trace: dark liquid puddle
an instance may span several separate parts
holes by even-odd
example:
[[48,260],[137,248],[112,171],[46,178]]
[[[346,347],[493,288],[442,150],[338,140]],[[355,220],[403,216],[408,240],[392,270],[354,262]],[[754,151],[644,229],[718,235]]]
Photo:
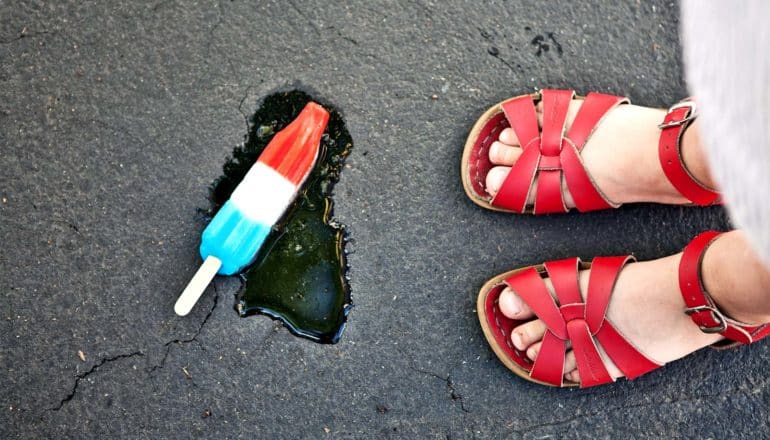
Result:
[[211,188],[212,216],[223,205],[257,159],[274,134],[282,129],[298,115],[307,102],[312,100],[324,106],[330,113],[330,118],[322,139],[319,159],[292,206],[274,228],[253,263],[241,275],[244,284],[237,297],[236,309],[242,317],[258,314],[264,314],[280,320],[294,334],[322,343],[335,343],[340,340],[351,305],[350,289],[347,280],[347,266],[344,249],[346,238],[344,227],[332,220],[333,202],[330,195],[353,143],[341,115],[334,107],[299,90],[268,95],[250,120],[250,129],[245,143],[235,149],[223,167],[224,175],[215,181]]

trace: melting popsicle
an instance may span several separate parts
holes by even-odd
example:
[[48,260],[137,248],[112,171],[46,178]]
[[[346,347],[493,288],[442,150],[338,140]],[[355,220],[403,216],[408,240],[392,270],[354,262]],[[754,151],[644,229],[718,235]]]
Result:
[[249,171],[202,233],[200,253],[204,261],[176,302],[174,309],[179,316],[187,315],[215,275],[232,275],[238,273],[253,261],[272,228],[292,202],[311,171],[319,154],[320,140],[329,119],[329,114],[321,105],[311,102],[305,106],[296,119],[275,135]]

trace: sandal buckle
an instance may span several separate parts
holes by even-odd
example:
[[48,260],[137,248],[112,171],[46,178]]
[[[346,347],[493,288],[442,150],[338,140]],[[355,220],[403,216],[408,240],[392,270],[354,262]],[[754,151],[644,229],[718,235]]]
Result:
[[662,123],[658,125],[658,129],[663,129],[682,125],[696,118],[697,114],[697,108],[695,102],[690,100],[686,100],[677,103],[673,105],[668,109],[667,113],[671,113],[675,110],[682,108],[689,108],[689,111],[683,119],[679,120],[674,120],[667,122]]
[[684,313],[690,316],[698,312],[709,311],[713,319],[719,323],[718,326],[712,327],[707,327],[702,325],[698,325],[699,329],[703,332],[708,334],[724,332],[727,328],[727,322],[724,316],[717,308],[707,305],[686,308]]

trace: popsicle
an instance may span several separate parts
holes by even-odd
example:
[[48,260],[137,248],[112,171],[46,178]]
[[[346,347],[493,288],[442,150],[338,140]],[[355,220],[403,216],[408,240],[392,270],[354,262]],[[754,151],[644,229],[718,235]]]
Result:
[[297,118],[274,136],[252,167],[202,233],[199,251],[204,261],[176,302],[174,309],[178,315],[183,316],[189,313],[215,275],[232,275],[241,271],[253,261],[274,224],[278,221],[294,199],[313,168],[319,154],[320,140],[328,122],[329,114],[320,104],[311,102],[306,105]]

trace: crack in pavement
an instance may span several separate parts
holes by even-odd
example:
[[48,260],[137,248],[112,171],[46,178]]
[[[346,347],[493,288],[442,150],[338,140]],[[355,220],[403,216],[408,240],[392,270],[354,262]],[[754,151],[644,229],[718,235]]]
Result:
[[250,91],[254,87],[253,83],[246,88],[243,97],[239,100],[238,111],[242,116],[244,120],[246,128],[244,138],[248,138],[250,126],[250,122],[249,117],[243,110],[243,105],[246,100],[249,96]]
[[[212,45],[220,39],[216,35],[216,31],[220,28],[224,21],[224,15],[221,2],[216,2],[217,20],[210,28],[208,32],[208,36],[205,51],[210,54]],[[231,59],[228,55],[228,51],[219,51],[217,54],[223,57],[228,66],[231,77],[238,77],[235,68]],[[226,44],[227,40],[223,40]]]
[[410,367],[414,370],[421,373],[426,374],[443,381],[446,382],[448,392],[452,401],[458,402],[462,411],[466,413],[471,413],[464,405],[463,396],[456,391],[454,387],[454,383],[451,378],[451,374],[445,377],[430,371],[420,369],[415,367]]
[[514,73],[516,73],[516,70],[514,66],[500,56],[499,53],[495,54],[488,51],[489,54],[501,62],[505,65]]
[[116,355],[111,357],[103,358],[97,363],[92,366],[89,370],[76,376],[73,386],[69,393],[60,401],[58,405],[49,409],[49,410],[56,411],[60,410],[65,404],[74,398],[81,380],[96,372],[100,367],[107,363],[126,358],[129,358],[137,356],[145,356],[141,350],[129,353]]
[[511,431],[508,435],[519,437],[524,434],[543,428],[553,427],[570,424],[581,419],[589,419],[601,415],[626,409],[636,409],[650,406],[656,408],[662,405],[672,404],[676,404],[684,402],[694,402],[709,401],[721,397],[725,397],[743,393],[757,394],[763,390],[770,382],[770,378],[762,381],[755,386],[740,385],[733,389],[726,392],[699,396],[686,396],[677,399],[673,398],[666,398],[661,401],[648,402],[619,406],[586,413],[577,415],[563,419],[540,423]]
[[[123,359],[135,357],[141,357],[145,356],[145,351],[138,350],[133,352],[121,354],[110,357],[103,358],[92,366],[89,370],[75,376],[75,381],[70,391],[56,406],[49,408],[50,411],[59,411],[66,404],[73,399],[76,394],[82,380],[95,373],[105,364]],[[165,365],[166,360],[173,345],[181,345],[193,342],[197,342],[205,352],[204,347],[197,339],[206,323],[212,315],[217,306],[219,298],[219,293],[216,287],[216,284],[212,284],[215,292],[214,300],[212,306],[192,337],[188,339],[174,339],[163,344],[166,350],[161,362],[150,369],[146,371],[149,374],[158,369],[162,369]]]
[[307,14],[296,4],[295,0],[286,1],[292,9],[304,20],[310,25],[318,36],[321,37],[328,31],[333,31],[339,38],[348,42],[356,46],[360,46],[359,41],[343,33],[337,27],[333,25],[326,27],[321,26],[314,21],[312,17]]
[[318,25],[306,14],[298,7],[294,0],[288,0],[287,2],[296,13],[310,25],[318,36],[322,36],[322,32]]
[[201,323],[193,336],[187,339],[179,339],[179,338],[171,340],[163,344],[165,348],[165,352],[160,362],[150,368],[147,372],[150,373],[165,367],[165,363],[170,353],[171,348],[175,345],[182,345],[194,342],[198,343],[203,350],[206,351],[204,346],[197,339],[206,323],[212,315],[217,306],[219,298],[219,293],[217,289],[216,284],[212,283],[212,286],[215,292],[213,304]]
[[[500,56],[500,51],[497,46],[493,45],[487,48],[487,53],[498,60],[505,65],[514,73],[516,73],[516,69],[513,64],[512,64]],[[483,39],[489,42],[494,44],[495,38],[488,32],[479,27],[477,27]]]

